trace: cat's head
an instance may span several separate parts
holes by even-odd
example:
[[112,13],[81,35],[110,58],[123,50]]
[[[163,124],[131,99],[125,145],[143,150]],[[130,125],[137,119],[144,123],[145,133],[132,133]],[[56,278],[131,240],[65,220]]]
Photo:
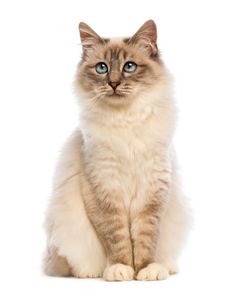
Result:
[[164,68],[159,56],[159,52],[157,46],[157,31],[156,26],[153,20],[149,20],[143,24],[139,30],[130,38],[116,39],[109,39],[100,37],[97,33],[86,24],[82,22],[79,26],[80,36],[83,49],[83,54],[82,59],[78,67],[78,72],[76,78],[76,82],[86,101],[91,104],[101,105],[106,104],[110,106],[117,107],[126,106],[134,102],[145,93],[153,90],[164,75]]

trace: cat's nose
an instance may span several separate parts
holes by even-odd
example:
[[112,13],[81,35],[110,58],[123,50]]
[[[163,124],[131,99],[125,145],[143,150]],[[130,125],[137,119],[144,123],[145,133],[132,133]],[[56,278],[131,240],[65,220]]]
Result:
[[118,86],[119,86],[121,82],[120,81],[116,81],[116,82],[111,81],[108,83],[113,89],[114,91],[117,87]]

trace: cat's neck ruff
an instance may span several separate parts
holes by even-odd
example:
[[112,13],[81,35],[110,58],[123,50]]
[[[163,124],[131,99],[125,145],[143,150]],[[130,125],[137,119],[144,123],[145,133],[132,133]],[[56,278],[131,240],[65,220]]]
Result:
[[121,110],[117,111],[109,110],[98,110],[97,108],[92,111],[88,111],[84,110],[81,119],[81,130],[85,140],[91,139],[110,140],[115,140],[115,138],[125,140],[133,139],[133,134],[136,134],[152,140],[154,139],[164,143],[169,143],[173,135],[175,124],[175,110],[174,103],[170,95],[156,95],[159,94],[159,89],[155,95],[148,95],[141,96],[128,110]]
[[174,103],[172,99],[170,87],[164,84],[161,86],[159,86],[154,90],[150,92],[145,92],[138,96],[133,97],[133,102],[128,106],[123,108],[119,108],[104,106],[94,106],[91,108],[83,105],[82,111],[81,120],[84,125],[93,124],[96,126],[116,128],[126,128],[140,125],[148,121],[151,117],[155,116],[156,118],[164,115],[174,115]]

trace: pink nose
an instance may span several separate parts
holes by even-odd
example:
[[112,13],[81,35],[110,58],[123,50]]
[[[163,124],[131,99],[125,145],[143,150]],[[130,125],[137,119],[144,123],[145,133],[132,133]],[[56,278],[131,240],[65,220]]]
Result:
[[117,87],[118,85],[119,87],[120,83],[119,81],[116,82],[109,82],[109,84],[113,89],[114,91]]

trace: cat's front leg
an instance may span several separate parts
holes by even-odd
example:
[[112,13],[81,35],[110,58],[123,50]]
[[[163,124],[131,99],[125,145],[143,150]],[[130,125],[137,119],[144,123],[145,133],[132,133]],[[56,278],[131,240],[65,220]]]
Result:
[[123,203],[112,193],[98,191],[89,194],[91,195],[86,200],[87,209],[88,215],[105,249],[107,257],[107,266],[104,271],[103,276],[104,279],[109,281],[132,280],[134,276],[133,264],[132,249],[130,237],[127,213]]
[[129,228],[129,224],[128,211],[124,203],[124,198],[126,189],[123,185],[123,181],[128,173],[125,167],[123,167],[120,155],[115,151],[115,147],[107,143],[88,138],[86,149],[84,152],[85,176],[89,190],[83,196],[86,207],[86,211],[91,222],[105,250],[107,259],[107,264],[103,274],[103,278],[110,281],[121,280],[132,280],[134,276],[133,261],[132,247]]
[[134,266],[137,280],[160,280],[168,278],[168,270],[156,260],[156,253],[157,243],[159,236],[159,227],[168,202],[169,193],[170,173],[165,169],[158,174],[153,174],[154,181],[148,178],[150,185],[146,192],[139,195],[145,195],[145,198],[141,201],[137,199],[132,205],[132,210],[131,233],[133,244]]

